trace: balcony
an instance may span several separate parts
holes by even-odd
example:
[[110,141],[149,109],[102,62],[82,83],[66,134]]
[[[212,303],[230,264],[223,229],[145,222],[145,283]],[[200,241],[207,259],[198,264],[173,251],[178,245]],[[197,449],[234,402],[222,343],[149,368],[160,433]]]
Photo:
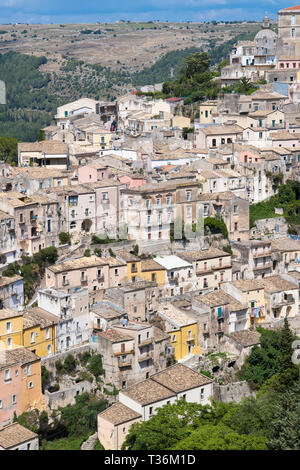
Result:
[[130,358],[123,359],[119,357],[118,360],[118,367],[121,368],[131,367],[132,365],[132,359]]
[[187,342],[194,341],[195,341],[195,334],[191,333],[193,334],[189,334],[187,338]]
[[141,347],[152,344],[153,342],[153,338],[148,338],[144,340],[139,343],[138,344],[139,347]]
[[102,199],[101,202],[102,205],[105,206],[109,205],[110,204],[110,200],[108,199]]
[[137,267],[135,267],[131,266],[131,273],[137,273],[138,269],[137,271]]
[[253,258],[257,258],[271,256],[271,250],[266,251],[261,253],[254,253],[252,254]]
[[174,285],[178,286],[178,279],[176,278],[169,278],[169,283],[170,285]]
[[280,300],[275,300],[273,304],[273,308],[280,308],[284,306],[294,304],[295,302],[295,300],[292,294],[286,294],[284,298]]
[[103,283],[105,279],[103,275],[101,275],[97,276],[97,278],[98,282],[102,282]]
[[146,352],[148,353],[141,354],[138,358],[138,363],[143,362],[147,360],[153,360],[153,352]]
[[270,269],[272,266],[272,261],[268,262],[259,264],[253,266],[253,270],[257,270]]
[[63,280],[62,285],[64,286],[68,286],[69,284],[69,280]]
[[86,286],[88,283],[88,278],[83,278],[79,281],[81,281],[81,285],[84,286]]

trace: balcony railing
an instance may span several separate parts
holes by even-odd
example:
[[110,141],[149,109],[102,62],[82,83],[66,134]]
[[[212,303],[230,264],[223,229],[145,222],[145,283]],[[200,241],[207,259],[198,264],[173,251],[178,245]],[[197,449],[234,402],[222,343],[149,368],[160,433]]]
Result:
[[62,285],[64,286],[68,286],[69,284],[69,280],[63,280]]
[[137,273],[138,269],[137,271],[137,267],[133,267],[132,265],[131,269],[131,273]]
[[100,282],[104,282],[104,278],[105,279],[103,275],[99,275],[98,277],[97,275],[97,280]]
[[169,278],[169,281],[170,285],[174,285],[178,286],[178,279],[173,278]]
[[88,279],[86,278],[82,279],[81,280],[81,285],[87,285],[88,283]]
[[125,359],[118,358],[118,364],[119,368],[131,367],[132,365],[132,360],[131,358]]
[[140,347],[152,344],[153,342],[153,338],[148,338],[138,343],[139,348]]
[[148,353],[141,354],[138,358],[138,362],[142,362],[148,360],[153,359],[153,352],[146,352]]

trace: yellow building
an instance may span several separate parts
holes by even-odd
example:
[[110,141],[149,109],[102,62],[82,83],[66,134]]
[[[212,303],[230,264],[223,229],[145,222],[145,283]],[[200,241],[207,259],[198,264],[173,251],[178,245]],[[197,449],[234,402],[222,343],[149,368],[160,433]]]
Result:
[[129,281],[136,281],[137,279],[142,277],[141,274],[141,259],[134,255],[129,252],[120,250],[115,252],[118,258],[123,261],[126,262],[127,266],[127,276]]
[[101,150],[105,150],[110,148],[111,136],[112,136],[111,132],[105,129],[99,128],[92,128],[87,130],[86,131],[86,139],[94,146],[99,146]]
[[198,342],[198,326],[197,321],[186,313],[176,308],[172,304],[161,308],[158,315],[165,320],[166,327],[166,331],[170,336],[170,345],[174,350],[174,355],[176,360],[182,359],[192,354],[200,354],[200,346]]
[[159,288],[165,285],[166,277],[166,271],[164,267],[155,261],[151,259],[149,259],[141,262],[141,277],[146,280],[152,282],[157,282]]
[[23,312],[18,312],[8,308],[0,309],[0,338],[1,346],[5,349],[12,349],[21,345],[22,345],[23,316]]
[[224,290],[242,303],[248,305],[248,329],[255,324],[265,323],[266,319],[266,304],[265,299],[264,288],[261,282],[257,280],[238,280],[227,284]]
[[199,110],[199,118],[200,124],[211,124],[214,122],[213,119],[213,114],[217,113],[218,110],[217,105],[217,101],[208,101],[201,104],[200,103]]
[[43,357],[52,354],[56,352],[56,326],[58,322],[58,318],[54,315],[38,307],[30,309],[24,313],[23,322],[23,345],[40,357]]
[[176,115],[178,116],[174,116],[171,120],[171,128],[176,127],[181,129],[185,127],[190,128],[191,126],[191,119],[187,117]]
[[58,317],[37,307],[24,312],[16,312],[10,309],[4,309],[0,310],[0,343],[2,348],[7,349],[15,349],[24,346],[40,357],[43,357],[56,352],[56,326],[58,322]]

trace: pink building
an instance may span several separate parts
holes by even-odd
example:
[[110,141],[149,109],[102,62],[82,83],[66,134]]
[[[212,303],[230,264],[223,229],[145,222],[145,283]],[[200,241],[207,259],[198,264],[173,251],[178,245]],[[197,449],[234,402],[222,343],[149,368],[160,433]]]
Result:
[[88,257],[83,257],[69,260],[46,268],[46,288],[51,287],[56,289],[68,287],[69,288],[79,286],[88,287],[90,292],[102,289],[105,289],[109,287],[109,265],[107,261],[96,256],[92,256]]
[[125,283],[123,282],[128,282],[127,273],[127,266],[126,262],[124,262],[114,257],[107,257],[109,258],[105,258],[105,262],[107,262],[109,266],[109,287],[117,287]]
[[243,150],[241,151],[240,152],[240,163],[261,163],[261,156],[254,152],[249,150]]
[[126,188],[130,188],[143,185],[146,184],[146,180],[145,178],[131,177],[127,175],[122,175],[119,179],[120,182],[125,184],[126,186]]
[[0,350],[0,427],[11,423],[14,416],[14,412],[18,415],[22,413],[22,389],[21,380],[22,376],[21,365],[17,358],[17,350]]
[[120,208],[120,190],[126,188],[125,184],[119,182],[105,179],[107,180],[97,181],[88,185],[95,192],[96,216],[96,231],[97,235],[107,236],[113,239],[118,237],[118,229],[120,221],[119,206]]
[[79,166],[78,171],[78,184],[89,183],[98,181],[104,179],[108,178],[109,174],[109,172],[108,168],[102,165],[96,164],[88,164],[90,165]]

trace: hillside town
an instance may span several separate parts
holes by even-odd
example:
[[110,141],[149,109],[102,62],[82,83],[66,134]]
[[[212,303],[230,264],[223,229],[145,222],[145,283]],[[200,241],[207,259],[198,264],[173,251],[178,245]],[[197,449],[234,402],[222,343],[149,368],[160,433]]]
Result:
[[[235,375],[260,339],[259,326],[273,332],[282,327],[286,318],[294,334],[300,334],[300,233],[295,222],[300,204],[289,208],[289,219],[283,206],[283,189],[300,186],[300,6],[291,6],[278,11],[278,34],[271,28],[267,14],[254,41],[241,41],[232,48],[227,65],[221,69],[221,84],[226,87],[246,78],[260,85],[253,93],[225,93],[223,97],[200,102],[195,120],[185,115],[183,98],[154,99],[144,90],[135,90],[110,103],[85,97],[57,108],[55,123],[42,129],[42,139],[36,142],[18,142],[18,165],[0,162],[0,449],[39,450],[39,435],[17,422],[18,416],[37,410],[58,417],[61,408],[74,404],[77,397],[86,392],[107,401],[107,405],[98,415],[93,437],[106,450],[120,450],[132,424],[150,420],[162,406],[175,403],[179,399],[206,406],[212,398],[221,402],[238,401],[254,393],[245,381],[238,380]],[[273,207],[274,214],[251,218],[252,208],[271,199],[282,203]],[[93,358],[101,358],[102,373],[93,374],[86,364]],[[73,358],[77,365],[68,369]]]

